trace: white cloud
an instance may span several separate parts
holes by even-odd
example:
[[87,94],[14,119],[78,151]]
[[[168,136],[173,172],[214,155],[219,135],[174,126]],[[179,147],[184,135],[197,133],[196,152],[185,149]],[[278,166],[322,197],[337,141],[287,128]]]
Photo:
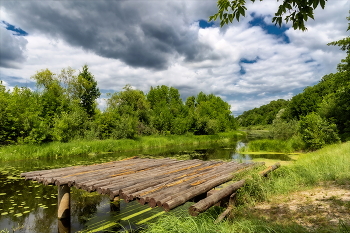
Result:
[[[248,22],[252,19],[251,14],[237,22],[222,29],[217,27],[200,29],[196,20],[205,19],[216,11],[215,2],[171,2],[167,1],[152,9],[154,2],[148,2],[133,6],[135,14],[135,20],[131,19],[130,25],[120,25],[112,23],[116,16],[106,11],[103,20],[111,19],[111,22],[95,22],[91,21],[65,27],[58,25],[49,32],[40,29],[42,25],[31,24],[31,21],[25,22],[25,17],[9,11],[13,8],[1,8],[6,21],[22,28],[28,32],[26,50],[27,59],[21,63],[23,69],[0,68],[0,77],[10,85],[13,77],[21,78],[23,82],[29,82],[29,78],[38,70],[48,68],[57,74],[61,69],[69,66],[78,70],[86,63],[97,80],[100,89],[105,92],[120,91],[127,83],[147,93],[151,86],[164,85],[173,86],[179,89],[182,96],[196,95],[200,91],[217,94],[229,102],[235,114],[267,103],[272,100],[281,98],[288,99],[306,86],[315,84],[325,74],[336,71],[336,65],[346,54],[335,47],[330,47],[325,44],[346,36],[347,23],[345,18],[349,12],[345,7],[349,0],[328,2],[325,10],[316,10],[315,21],[308,21],[308,32],[295,31],[291,29],[285,31],[291,43],[284,43],[281,38],[268,34],[259,26],[251,27]],[[144,61],[138,61],[139,66],[132,63],[130,53],[125,59],[119,56],[112,46],[103,50],[101,46],[94,50],[94,45],[88,45],[83,40],[79,46],[79,40],[73,42],[69,40],[71,33],[67,28],[71,30],[95,30],[104,45],[119,45],[114,36],[121,35],[132,40],[127,33],[131,30],[132,35],[140,35],[142,40],[149,40],[138,49],[151,45],[154,51],[161,51],[167,61],[165,69],[154,69],[145,65],[150,54],[142,53]],[[260,16],[266,16],[274,13],[278,4],[272,0],[247,4],[250,13],[254,12]],[[68,10],[63,7],[69,3],[51,2],[51,8],[63,19],[69,16],[78,20],[86,9],[75,8]],[[96,19],[100,5],[96,3],[96,11],[91,17]],[[256,60],[256,63],[242,63],[240,59]],[[113,50],[114,56],[106,56],[109,48]],[[104,109],[105,103],[102,98],[98,101]],[[152,36],[144,37],[145,32],[152,33]],[[245,74],[240,73],[241,69],[245,69]],[[167,35],[178,38],[166,38]],[[265,17],[266,23],[271,18]],[[163,33],[171,30],[171,34]],[[112,0],[111,8],[115,7]],[[100,8],[105,10],[103,3]],[[93,43],[99,43],[98,39]]]

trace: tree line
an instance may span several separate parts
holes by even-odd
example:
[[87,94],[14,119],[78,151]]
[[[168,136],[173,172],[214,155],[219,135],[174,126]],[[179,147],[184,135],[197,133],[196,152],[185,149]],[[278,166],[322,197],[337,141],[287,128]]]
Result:
[[39,71],[31,77],[36,83],[37,89],[33,91],[27,87],[16,87],[10,91],[0,82],[0,145],[23,143],[40,143],[54,141],[66,142],[77,139],[94,140],[132,138],[144,135],[190,134],[202,135],[228,131],[238,128],[235,119],[231,112],[229,104],[213,94],[206,94],[201,92],[196,96],[190,96],[183,102],[178,89],[164,85],[150,88],[149,92],[145,94],[140,90],[133,89],[130,85],[126,85],[122,91],[108,94],[107,107],[103,112],[98,108],[96,101],[101,94],[94,77],[89,70],[88,66],[84,65],[81,70],[76,76],[76,71],[70,68],[63,69],[58,75],[47,69]]
[[[306,147],[310,149],[317,149],[322,147],[327,144],[335,143],[341,140],[344,141],[350,140],[350,37],[327,44],[339,46],[341,50],[346,51],[347,55],[337,67],[337,72],[325,75],[316,85],[305,88],[302,93],[296,95],[287,101],[283,100],[272,101],[268,104],[245,112],[241,115],[237,117],[237,121],[240,126],[263,125],[268,125],[271,132],[271,138],[286,140],[295,137],[297,137],[304,142]],[[348,31],[350,30],[350,22],[349,24]],[[350,17],[346,18],[350,21]]]

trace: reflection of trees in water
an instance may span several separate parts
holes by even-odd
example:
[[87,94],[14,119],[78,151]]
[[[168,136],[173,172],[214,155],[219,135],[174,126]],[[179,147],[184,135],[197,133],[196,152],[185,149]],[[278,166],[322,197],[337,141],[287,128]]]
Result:
[[103,196],[99,194],[95,193],[90,193],[83,190],[75,189],[77,188],[72,188],[71,191],[71,201],[72,199],[71,208],[71,215],[74,215],[78,217],[78,219],[79,223],[83,224],[85,223],[95,215],[97,211],[97,207],[101,202],[103,200]]
[[191,152],[190,155],[190,159],[197,159],[204,160],[208,160],[208,151],[210,150],[196,150],[195,152]]
[[34,223],[30,230],[30,232],[34,232],[49,233],[53,231],[53,229],[57,228],[57,210],[54,208],[49,208],[45,209],[41,208],[38,208],[33,212],[30,214],[34,214],[35,218]]

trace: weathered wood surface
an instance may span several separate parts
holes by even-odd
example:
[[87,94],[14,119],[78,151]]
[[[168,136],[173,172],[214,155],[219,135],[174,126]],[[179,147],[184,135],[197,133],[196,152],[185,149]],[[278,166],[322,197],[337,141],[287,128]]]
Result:
[[133,157],[125,160],[84,166],[75,166],[64,168],[37,171],[22,173],[21,176],[31,180],[35,180],[46,185],[53,184],[60,186],[65,185],[69,187],[73,186],[88,191],[96,191],[99,193],[109,195],[111,199],[119,196],[127,202],[136,199],[142,204],[148,203],[151,207],[161,206],[167,211],[178,206],[195,197],[219,185],[232,179],[238,173],[245,169],[255,166],[252,162],[248,164],[233,162],[192,160],[158,159],[144,159]]
[[[190,215],[195,216],[196,216],[200,213],[203,212],[224,198],[231,195],[237,191],[237,190],[245,185],[246,181],[246,179],[242,179],[242,180],[233,183],[225,187],[224,188],[213,193],[211,195],[195,204],[190,207],[189,210]],[[274,164],[276,165],[271,166],[264,170],[260,172],[259,173],[260,176],[265,176],[270,172],[280,167],[279,163]]]

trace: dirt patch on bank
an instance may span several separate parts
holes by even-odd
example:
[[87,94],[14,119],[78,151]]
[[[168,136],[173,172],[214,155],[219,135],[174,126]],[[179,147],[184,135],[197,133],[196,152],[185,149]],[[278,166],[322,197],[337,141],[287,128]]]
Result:
[[331,228],[334,226],[336,228],[343,227],[347,230],[350,225],[350,181],[337,184],[334,182],[330,182],[322,184],[318,187],[304,191],[300,191],[284,196],[275,197],[269,202],[258,204],[252,210],[253,214],[267,219],[268,220],[283,223],[289,223],[294,222],[310,230],[322,229],[322,227]]

